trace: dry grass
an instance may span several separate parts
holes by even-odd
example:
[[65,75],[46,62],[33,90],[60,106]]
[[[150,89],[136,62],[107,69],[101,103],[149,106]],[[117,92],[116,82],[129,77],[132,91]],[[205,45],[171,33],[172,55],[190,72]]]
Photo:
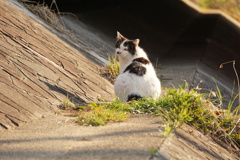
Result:
[[103,66],[105,67],[101,67],[99,70],[100,75],[109,81],[110,81],[113,85],[115,81],[116,79],[116,78],[112,72],[112,70],[107,66]]
[[26,8],[42,19],[48,24],[53,27],[61,31],[61,30],[65,30],[65,27],[58,15],[61,13],[59,12],[55,13],[54,11],[45,4],[44,3],[40,4],[36,2],[33,1],[19,0]]
[[108,55],[108,59],[109,65],[107,66],[101,67],[99,70],[100,75],[105,78],[113,84],[114,84],[115,81],[119,73],[119,67],[120,65],[117,59],[117,55],[116,54],[112,55],[114,56]]
[[[71,31],[66,28],[62,19],[61,18],[61,13],[58,8],[57,4],[55,0],[52,0],[52,3],[50,7],[48,6],[44,3],[41,4],[34,1],[24,0],[19,0],[19,2],[23,4],[25,7],[26,8],[43,20],[46,23],[61,33],[66,37],[74,42],[77,42],[77,38],[76,37]],[[56,11],[55,11],[50,8],[54,5],[56,9]]]
[[240,0],[189,0],[191,1],[203,8],[214,9],[219,9],[221,10],[235,19],[240,22]]

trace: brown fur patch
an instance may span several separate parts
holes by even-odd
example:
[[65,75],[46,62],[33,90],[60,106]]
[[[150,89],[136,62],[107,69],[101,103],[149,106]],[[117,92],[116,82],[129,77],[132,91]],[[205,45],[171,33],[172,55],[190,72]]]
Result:
[[135,62],[139,62],[145,64],[150,64],[150,61],[145,58],[141,57],[139,58],[137,58],[132,61]]

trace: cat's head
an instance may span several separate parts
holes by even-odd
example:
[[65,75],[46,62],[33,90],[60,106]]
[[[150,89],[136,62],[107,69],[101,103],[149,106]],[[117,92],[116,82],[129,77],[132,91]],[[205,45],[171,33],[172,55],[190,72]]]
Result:
[[115,52],[118,56],[122,58],[133,57],[136,53],[137,48],[140,41],[139,39],[131,40],[128,39],[123,36],[118,32],[117,33],[116,43],[115,45],[116,49]]

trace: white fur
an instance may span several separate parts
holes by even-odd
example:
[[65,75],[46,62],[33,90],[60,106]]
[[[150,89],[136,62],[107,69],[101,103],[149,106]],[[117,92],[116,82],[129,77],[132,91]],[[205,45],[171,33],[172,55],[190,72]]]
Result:
[[161,84],[159,80],[151,63],[145,65],[143,64],[146,69],[146,73],[142,76],[138,76],[135,74],[127,72],[123,73],[127,66],[132,63],[132,60],[136,58],[143,57],[148,60],[148,59],[147,55],[143,49],[138,46],[137,46],[136,50],[136,54],[134,56],[129,53],[129,52],[124,50],[123,42],[120,46],[120,48],[116,48],[115,52],[121,53],[119,54],[118,54],[120,65],[120,73],[115,82],[114,87],[115,94],[118,96],[119,100],[123,101],[127,101],[129,95],[134,94],[136,94],[143,97],[153,97],[151,98],[156,99],[160,96],[161,92]]

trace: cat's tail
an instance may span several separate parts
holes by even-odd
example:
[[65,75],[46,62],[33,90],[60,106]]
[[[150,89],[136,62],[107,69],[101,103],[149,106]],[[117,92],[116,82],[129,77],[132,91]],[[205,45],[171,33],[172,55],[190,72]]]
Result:
[[134,100],[137,100],[144,97],[141,96],[136,94],[130,94],[129,96],[128,94],[128,98],[127,102]]

